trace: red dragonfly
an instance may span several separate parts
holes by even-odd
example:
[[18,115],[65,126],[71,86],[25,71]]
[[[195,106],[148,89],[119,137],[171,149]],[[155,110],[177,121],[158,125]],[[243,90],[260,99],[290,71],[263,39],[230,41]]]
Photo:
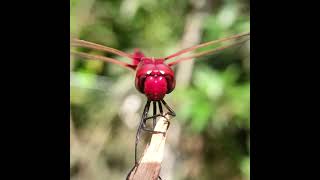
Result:
[[[83,40],[75,39],[71,39],[71,45],[77,47],[83,47],[115,54],[132,60],[131,64],[116,60],[117,59],[102,56],[73,51],[71,53],[75,55],[89,59],[94,59],[112,63],[136,72],[135,81],[135,86],[138,91],[146,96],[147,100],[139,125],[136,135],[135,150],[135,167],[138,163],[137,156],[137,146],[139,141],[141,130],[153,133],[162,133],[164,132],[159,132],[146,128],[146,121],[153,118],[153,129],[155,126],[157,117],[161,116],[166,118],[167,115],[175,116],[175,113],[164,100],[165,95],[170,93],[174,90],[176,82],[174,72],[171,67],[181,62],[193,59],[202,56],[215,53],[230,47],[241,44],[248,40],[249,40],[250,35],[249,31],[248,33],[243,33],[220,39],[197,45],[182,50],[163,58],[159,58],[147,57],[137,48],[133,54],[126,53],[116,49]],[[197,49],[223,42],[229,41],[232,40],[238,40],[238,42],[216,48],[212,50],[203,51],[187,57],[178,58],[177,60],[167,63],[165,62],[168,60]],[[148,118],[148,113],[152,101],[153,105],[153,115]],[[169,111],[163,114],[163,112],[162,104]],[[157,114],[157,103],[160,113],[161,114]]]

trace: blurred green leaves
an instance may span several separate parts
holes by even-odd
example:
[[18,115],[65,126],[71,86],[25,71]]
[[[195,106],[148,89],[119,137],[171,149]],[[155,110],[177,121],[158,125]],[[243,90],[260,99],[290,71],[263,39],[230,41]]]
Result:
[[193,76],[192,87],[184,90],[177,90],[176,97],[180,103],[179,116],[181,113],[181,119],[190,119],[191,127],[195,131],[199,132],[205,129],[207,124],[211,119],[216,130],[223,128],[229,123],[224,121],[231,121],[241,127],[242,126],[249,128],[250,100],[250,84],[248,83],[238,84],[237,81],[239,72],[232,65],[226,70],[222,72],[217,71],[205,66],[197,67],[198,71],[194,71]]
[[206,19],[203,27],[204,29],[204,40],[207,41],[220,38],[222,37],[231,36],[229,35],[245,32],[249,32],[250,30],[250,18],[248,14],[244,14],[240,12],[240,8],[243,7],[235,1],[227,1],[227,3],[219,9],[218,9],[216,13],[214,14],[209,15]]

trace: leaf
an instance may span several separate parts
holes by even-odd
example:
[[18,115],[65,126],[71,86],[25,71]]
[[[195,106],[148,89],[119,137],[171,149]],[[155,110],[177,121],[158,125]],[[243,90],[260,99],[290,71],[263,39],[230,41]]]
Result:
[[217,100],[220,96],[222,96],[224,89],[224,84],[223,80],[218,72],[216,72],[204,67],[200,67],[202,68],[196,68],[202,70],[196,70],[194,73],[194,83],[197,88],[205,93],[209,98],[213,100]]

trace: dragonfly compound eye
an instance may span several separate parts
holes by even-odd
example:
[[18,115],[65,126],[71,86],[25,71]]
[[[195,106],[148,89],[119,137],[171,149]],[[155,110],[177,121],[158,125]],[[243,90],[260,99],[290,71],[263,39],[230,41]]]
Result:
[[176,82],[174,77],[170,75],[166,75],[165,77],[167,81],[168,85],[167,88],[168,86],[167,93],[168,94],[170,93],[174,90]]
[[146,75],[141,75],[143,76],[137,77],[135,79],[135,86],[138,91],[142,93],[144,93],[144,83],[146,79]]

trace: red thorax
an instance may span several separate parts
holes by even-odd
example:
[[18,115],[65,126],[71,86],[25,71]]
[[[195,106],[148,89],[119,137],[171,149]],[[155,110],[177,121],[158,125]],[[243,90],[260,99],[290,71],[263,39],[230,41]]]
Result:
[[172,69],[168,65],[164,63],[164,59],[149,58],[144,56],[140,51],[135,51],[133,61],[138,62],[136,70],[135,85],[138,91],[146,95],[149,100],[156,101],[160,100],[164,98],[165,94],[172,92],[175,87],[175,82],[174,73]]

